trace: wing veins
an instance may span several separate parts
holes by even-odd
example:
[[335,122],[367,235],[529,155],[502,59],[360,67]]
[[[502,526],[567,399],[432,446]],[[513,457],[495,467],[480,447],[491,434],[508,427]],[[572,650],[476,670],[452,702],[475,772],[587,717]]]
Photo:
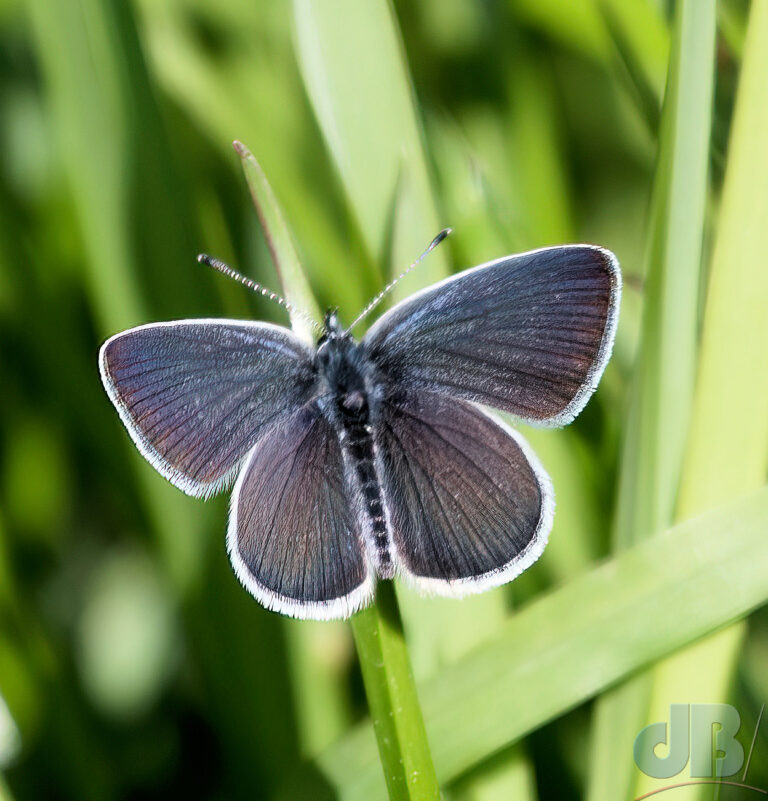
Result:
[[[497,494],[494,498],[494,492],[484,489],[487,497],[483,498],[469,482],[462,479],[461,471],[455,471],[461,484],[472,489],[472,493],[479,501],[486,503],[492,502],[498,512],[503,512],[498,500],[498,496],[505,496],[504,488],[499,485],[488,472],[483,469],[478,462],[468,456],[460,447],[449,440],[431,423],[406,411],[412,418],[426,427],[451,450],[459,454],[465,467],[469,466],[485,479]],[[462,515],[466,521],[469,529],[477,535],[481,534],[480,528],[474,525],[463,507],[457,503]],[[502,462],[508,462],[496,447],[488,447]],[[484,549],[489,556],[493,557],[490,548],[483,538],[478,536],[478,540],[482,543]],[[449,498],[453,494],[444,483],[440,482],[440,486]],[[461,430],[446,425],[447,429],[464,436],[466,435]],[[509,499],[516,511],[517,505],[513,499]]]
[[[401,460],[405,466],[411,478],[412,491],[418,502],[421,511],[422,519],[429,519],[422,499],[418,489],[418,485],[410,461],[405,456],[406,451],[399,436],[390,423],[386,423],[387,427],[396,441],[397,441],[402,455]],[[432,537],[427,537],[432,552],[438,565],[444,564],[444,555],[442,558],[438,552],[434,541]],[[422,467],[420,471],[427,479],[427,483],[432,490],[432,494],[436,497],[439,507],[440,504],[430,480]],[[448,561],[451,562],[456,572],[460,572],[458,564],[451,551],[449,557]],[[453,539],[457,542],[456,533],[450,525],[447,526]],[[445,514],[441,507],[444,518]]]

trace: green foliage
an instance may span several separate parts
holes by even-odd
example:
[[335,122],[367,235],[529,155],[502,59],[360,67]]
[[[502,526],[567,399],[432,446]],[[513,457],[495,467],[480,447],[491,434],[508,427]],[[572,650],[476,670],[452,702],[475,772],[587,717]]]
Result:
[[[424,685],[421,693],[426,726],[439,779],[447,783],[483,759],[651,662],[749,613],[768,599],[768,563],[759,568],[751,561],[755,553],[765,553],[764,537],[768,500],[768,487],[750,496],[656,536],[535,601],[505,623],[495,636]],[[374,798],[382,782],[368,727],[361,727],[324,753],[318,760],[344,798]],[[664,621],[664,626],[648,626],[646,621]]]
[[[668,527],[672,522],[688,430],[698,343],[698,313],[702,250],[705,234],[715,49],[715,3],[683,0],[678,5],[668,80],[662,113],[648,233],[646,278],[641,342],[634,371],[624,437],[614,530],[614,545],[617,551]],[[591,801],[607,801],[628,796],[636,770],[622,755],[628,752],[638,731],[646,724],[651,681],[646,673],[606,693],[596,704],[589,795]]]
[[[388,788],[398,798],[413,767],[433,762],[444,794],[468,801],[633,797],[646,789],[632,761],[631,741],[640,725],[667,717],[669,702],[736,702],[745,721],[755,719],[766,690],[761,663],[768,639],[766,546],[768,447],[767,325],[768,119],[768,0],[722,0],[716,10],[710,0],[514,0],[492,4],[458,0],[247,3],[242,0],[10,0],[0,7],[0,512],[0,798],[113,799],[135,797],[349,799],[385,797],[385,771],[404,761]],[[350,625],[289,622],[260,608],[237,584],[223,548],[227,503],[190,500],[158,477],[131,446],[100,387],[95,355],[104,336],[145,321],[198,316],[258,317],[288,324],[284,312],[194,263],[199,251],[219,256],[316,316],[328,304],[349,321],[389,277],[405,268],[445,224],[456,233],[398,288],[400,297],[449,272],[510,252],[568,240],[601,243],[618,253],[626,280],[616,350],[599,390],[579,419],[564,431],[525,431],[554,479],[558,505],[551,542],[539,563],[508,587],[463,602],[420,598],[398,586],[403,631],[374,609]],[[390,748],[383,773],[364,694]],[[751,784],[768,786],[768,759],[757,750],[750,769]],[[258,160],[233,152],[232,139],[246,143]],[[407,657],[422,701],[423,729]]]

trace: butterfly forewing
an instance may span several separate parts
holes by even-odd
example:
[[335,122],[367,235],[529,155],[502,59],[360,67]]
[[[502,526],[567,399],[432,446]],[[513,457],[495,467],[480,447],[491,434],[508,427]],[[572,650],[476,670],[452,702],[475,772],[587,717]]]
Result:
[[316,402],[312,402],[268,430],[255,446],[239,478],[233,494],[228,541],[230,555],[239,578],[246,588],[267,607],[296,617],[322,619],[347,616],[369,600],[372,593],[373,581],[368,569],[358,516],[354,514],[338,434],[320,411]]
[[507,411],[521,419],[545,425],[561,425],[571,421],[585,404],[596,385],[611,352],[620,292],[620,276],[615,256],[600,248],[579,245],[548,248],[499,260],[461,273],[398,304],[372,327],[362,342],[370,357],[393,383],[449,394]]
[[506,582],[530,565],[542,553],[551,525],[553,502],[550,480],[520,437],[472,404],[432,393],[415,393],[389,399],[381,406],[376,438],[388,515],[398,566],[420,588],[450,596],[479,591]]
[[233,475],[264,429],[306,402],[313,387],[312,350],[286,329],[261,323],[226,320],[189,320],[145,325],[114,336],[103,345],[100,356],[100,367],[105,387],[139,449],[159,471],[188,494],[209,495],[221,488]]

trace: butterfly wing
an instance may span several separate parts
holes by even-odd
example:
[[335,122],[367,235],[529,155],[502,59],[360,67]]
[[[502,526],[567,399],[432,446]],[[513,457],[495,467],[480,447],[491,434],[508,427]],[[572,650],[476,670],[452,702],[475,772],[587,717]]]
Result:
[[306,402],[315,383],[311,349],[286,329],[262,323],[226,320],[185,320],[144,325],[114,336],[103,345],[100,354],[100,369],[104,386],[139,450],[164,476],[188,494],[208,497],[230,481],[263,429]]
[[418,392],[385,400],[374,428],[388,520],[398,567],[420,589],[453,596],[482,591],[509,581],[533,563],[543,551],[551,527],[554,503],[550,480],[522,438],[472,404],[439,394]]
[[253,449],[235,487],[232,498],[227,547],[235,570],[246,589],[268,608],[299,618],[326,619],[347,617],[369,601],[373,593],[373,577],[369,570],[357,516],[353,511],[352,492],[337,434],[314,400],[268,430]]
[[612,350],[620,295],[621,280],[617,261],[611,252],[592,246],[576,245],[548,248],[508,257],[462,272],[398,304],[378,320],[362,340],[367,353],[392,383],[445,393],[505,410],[528,422],[552,426],[567,424],[580,412],[595,389]]

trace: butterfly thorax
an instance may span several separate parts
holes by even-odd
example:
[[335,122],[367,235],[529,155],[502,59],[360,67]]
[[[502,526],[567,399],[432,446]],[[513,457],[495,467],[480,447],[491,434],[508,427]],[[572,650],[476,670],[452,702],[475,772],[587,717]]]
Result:
[[318,343],[317,367],[323,395],[330,400],[328,412],[339,433],[340,442],[349,472],[348,479],[360,504],[367,526],[363,532],[380,576],[389,579],[394,575],[390,549],[391,545],[387,527],[373,432],[376,399],[374,369],[357,342],[340,327],[334,313],[330,312],[326,316],[325,333]]
[[372,366],[364,356],[356,340],[341,328],[334,311],[326,313],[324,334],[318,342],[317,359],[317,367],[322,386],[322,393],[333,397],[335,405],[342,418],[367,424],[369,420],[369,398],[372,388]]

